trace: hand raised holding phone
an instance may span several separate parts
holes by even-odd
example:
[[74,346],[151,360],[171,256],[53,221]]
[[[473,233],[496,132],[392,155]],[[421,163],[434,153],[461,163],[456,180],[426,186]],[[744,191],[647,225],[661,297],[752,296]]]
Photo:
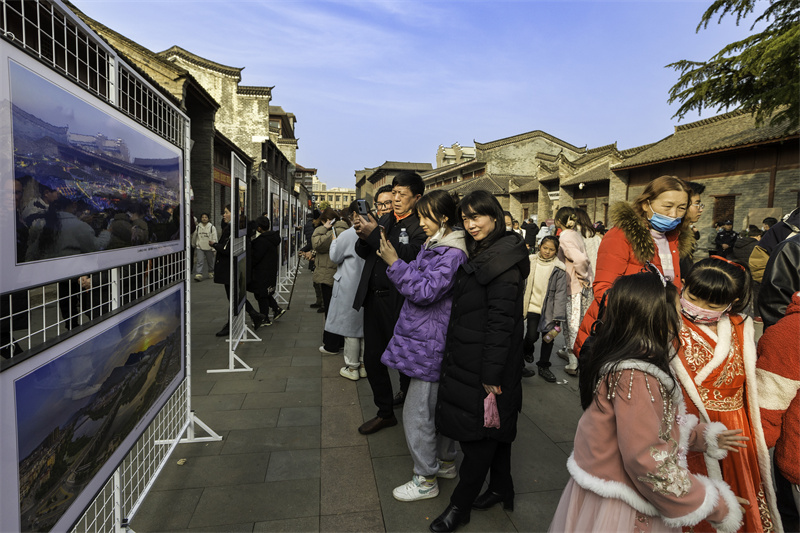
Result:
[[381,232],[380,237],[380,246],[377,253],[386,264],[390,266],[399,259],[396,249],[393,246],[386,238],[385,229],[383,226],[378,226]]

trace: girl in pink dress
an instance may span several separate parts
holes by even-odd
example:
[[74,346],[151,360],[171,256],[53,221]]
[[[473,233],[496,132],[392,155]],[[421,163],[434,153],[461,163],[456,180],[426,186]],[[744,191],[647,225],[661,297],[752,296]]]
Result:
[[675,353],[675,343],[680,327],[677,289],[656,273],[647,272],[618,278],[607,294],[607,307],[594,342],[590,345],[591,355],[582,359],[579,386],[584,413],[579,422],[568,467],[571,476],[550,526],[551,532],[650,532],[673,531],[707,520],[723,533],[735,532],[741,525],[743,500],[737,498],[726,483],[690,473],[686,466],[686,454],[689,449],[701,450],[720,458],[743,446],[739,430],[728,430],[722,423],[698,424],[697,416],[687,415],[680,388],[670,373],[669,362]]

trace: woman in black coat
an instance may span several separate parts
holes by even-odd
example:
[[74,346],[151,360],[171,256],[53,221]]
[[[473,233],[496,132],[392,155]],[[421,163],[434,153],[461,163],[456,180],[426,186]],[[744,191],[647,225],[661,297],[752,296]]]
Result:
[[[223,228],[218,242],[209,241],[209,243],[216,251],[214,270],[214,283],[223,284],[225,288],[227,297],[230,301],[230,260],[231,216],[230,203],[224,207],[223,214]],[[249,300],[245,299],[246,309],[253,322],[255,330],[266,320],[266,316],[260,313],[256,312]],[[215,336],[221,337],[229,335],[229,324],[227,321],[222,329]]]
[[[521,235],[505,231],[503,209],[489,192],[476,191],[462,198],[459,209],[466,233],[470,259],[457,271],[436,410],[436,426],[443,435],[459,441],[464,457],[459,473],[460,480],[451,497],[449,507],[429,526],[432,532],[449,532],[469,522],[471,509],[487,509],[501,501],[507,509],[513,509],[514,490],[511,475],[511,444],[516,437],[517,419],[522,403],[521,372],[523,365],[523,306],[524,284],[529,272],[528,252]],[[500,428],[484,428],[484,400],[490,392],[495,393],[500,422]],[[491,476],[488,489],[482,496],[478,495],[488,472]]]
[[271,220],[264,215],[256,219],[256,236],[249,245],[252,252],[248,257],[252,265],[251,278],[248,283],[248,290],[254,293],[258,303],[260,313],[266,316],[265,324],[270,326],[269,310],[272,309],[275,320],[286,312],[278,304],[274,297],[277,282],[278,268],[278,257],[281,240],[279,232],[271,230]]

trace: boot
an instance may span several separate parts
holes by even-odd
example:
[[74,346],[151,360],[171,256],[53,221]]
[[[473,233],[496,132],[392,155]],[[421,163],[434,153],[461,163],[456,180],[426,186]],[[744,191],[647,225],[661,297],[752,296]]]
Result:
[[430,531],[437,533],[455,532],[459,525],[465,525],[469,523],[470,519],[470,509],[462,510],[451,503],[440,516],[433,521],[429,527]]
[[509,495],[505,495],[489,490],[487,490],[473,502],[472,508],[478,510],[486,510],[492,507],[498,503],[503,502],[503,506],[504,510],[514,511],[514,496],[513,492]]

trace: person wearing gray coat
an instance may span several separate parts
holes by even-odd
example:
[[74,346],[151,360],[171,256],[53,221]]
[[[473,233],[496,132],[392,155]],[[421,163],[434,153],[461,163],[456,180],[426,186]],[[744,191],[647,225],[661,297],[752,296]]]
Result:
[[355,310],[352,304],[361,276],[366,261],[355,253],[355,245],[359,238],[352,227],[333,238],[329,250],[329,259],[339,267],[333,277],[334,281],[330,304],[325,325],[325,331],[344,336],[344,349],[343,353],[345,366],[340,369],[341,376],[354,381],[367,376],[363,364],[363,337],[364,309]]
[[[343,233],[348,227],[348,223],[340,219],[337,212],[327,207],[320,217],[321,225],[317,227],[312,236],[312,248],[316,254],[316,267],[312,276],[313,282],[321,285],[326,320],[330,313],[329,307],[334,283],[334,276],[337,270],[337,265],[329,258],[329,250],[334,236]],[[323,333],[323,343],[319,350],[322,354],[334,355],[342,349],[343,337],[326,330]]]

